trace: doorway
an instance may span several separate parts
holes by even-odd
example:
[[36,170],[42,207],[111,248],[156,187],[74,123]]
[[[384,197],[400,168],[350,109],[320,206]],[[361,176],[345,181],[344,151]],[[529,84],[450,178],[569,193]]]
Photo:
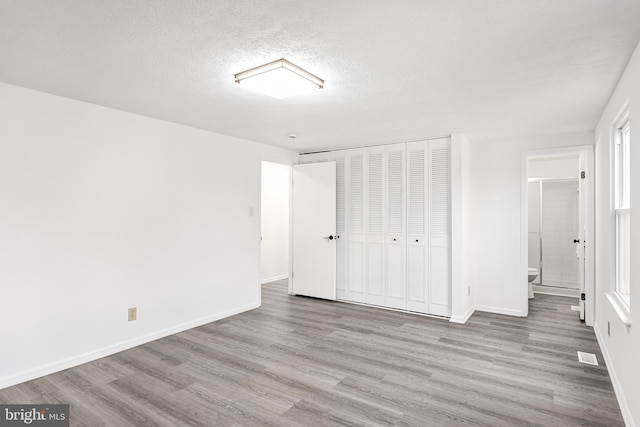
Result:
[[576,314],[590,326],[593,324],[594,310],[593,300],[595,296],[593,278],[594,267],[593,232],[594,228],[593,147],[587,146],[531,151],[523,153],[523,166],[522,247],[522,281],[524,312],[528,313],[528,300],[536,295],[547,294],[573,297],[567,300]]
[[290,266],[290,206],[291,166],[263,161],[261,165],[261,231],[260,264],[260,282],[263,284],[289,278]]

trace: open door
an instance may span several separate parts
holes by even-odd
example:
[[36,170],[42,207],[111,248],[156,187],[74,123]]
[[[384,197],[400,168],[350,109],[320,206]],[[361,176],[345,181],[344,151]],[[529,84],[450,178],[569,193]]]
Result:
[[293,170],[293,206],[292,223],[293,243],[292,294],[332,300],[336,299],[336,168],[335,162],[294,165]]
[[578,191],[579,195],[578,207],[579,213],[579,225],[578,236],[574,243],[577,245],[576,250],[576,254],[579,259],[579,295],[580,319],[585,321],[586,273],[585,267],[586,265],[585,259],[586,251],[586,232],[587,226],[586,217],[587,201],[586,172],[586,152],[581,152],[579,161],[580,169],[580,175]]

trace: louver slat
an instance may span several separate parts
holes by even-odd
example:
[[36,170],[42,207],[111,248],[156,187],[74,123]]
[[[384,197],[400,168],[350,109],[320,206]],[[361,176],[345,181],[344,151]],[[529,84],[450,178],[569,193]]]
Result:
[[351,186],[350,197],[351,201],[350,206],[351,211],[350,216],[350,232],[356,233],[360,233],[364,232],[363,198],[363,155],[358,156],[352,156],[350,164],[351,170]]
[[401,234],[403,231],[403,206],[404,202],[403,197],[403,153],[399,152],[388,152],[388,233],[393,234]]
[[440,148],[435,148],[431,150],[431,187],[430,191],[431,199],[431,224],[430,231],[432,235],[440,235],[447,236],[449,232],[450,180],[450,150],[447,146]]
[[336,231],[338,235],[345,235],[345,161],[344,157],[332,159],[336,162],[336,216],[337,214],[336,223]]
[[425,153],[422,149],[417,151],[411,151],[409,155],[409,195],[408,200],[409,204],[408,211],[409,215],[408,224],[409,229],[408,233],[411,235],[425,235],[425,178],[424,174],[425,168]]
[[383,233],[383,188],[382,153],[369,154],[369,207],[368,211],[369,215],[368,231],[371,233]]

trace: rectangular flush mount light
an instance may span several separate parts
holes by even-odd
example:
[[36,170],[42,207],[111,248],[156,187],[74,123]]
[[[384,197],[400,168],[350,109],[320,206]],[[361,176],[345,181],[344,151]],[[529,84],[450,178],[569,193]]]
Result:
[[235,82],[239,83],[252,89],[278,99],[294,96],[301,95],[324,87],[324,80],[321,79],[283,58],[239,73],[235,75]]

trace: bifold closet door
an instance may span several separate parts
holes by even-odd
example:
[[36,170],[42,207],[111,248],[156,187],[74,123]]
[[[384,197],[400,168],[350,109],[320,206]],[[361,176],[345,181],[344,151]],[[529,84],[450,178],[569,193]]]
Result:
[[429,300],[428,313],[447,317],[451,316],[451,257],[450,252],[451,230],[450,220],[451,216],[450,199],[451,183],[450,172],[450,139],[440,139],[429,141],[429,226],[429,274],[428,278],[429,288]]
[[408,171],[407,196],[407,215],[408,219],[407,230],[407,309],[413,311],[424,313],[428,313],[429,309],[428,262],[429,264],[428,227],[429,198],[428,193],[429,184],[428,149],[428,141],[419,141],[407,144]]
[[366,279],[366,302],[375,305],[385,305],[385,246],[384,223],[385,218],[384,207],[385,203],[384,180],[384,147],[373,147],[367,149],[365,160],[365,171],[366,183],[365,187],[366,217],[365,227],[366,235],[365,267]]
[[406,191],[405,144],[393,144],[385,147],[384,165],[385,189],[385,267],[386,278],[385,282],[385,306],[400,309],[406,309],[406,227],[405,223],[406,207],[405,197]]
[[407,310],[450,317],[451,311],[450,259],[450,165],[450,142],[447,138],[427,141],[421,141],[407,144],[408,172],[407,207],[408,211],[407,240]]
[[347,233],[346,228],[347,220],[346,197],[346,156],[343,151],[331,152],[331,161],[336,162],[336,261],[336,276],[337,298],[343,300],[348,299],[347,284],[347,271],[348,267],[347,262]]
[[346,170],[348,178],[346,187],[347,193],[347,235],[347,281],[346,285],[348,300],[358,302],[366,302],[366,292],[365,265],[366,261],[365,240],[365,154],[364,148],[355,150],[345,150]]

